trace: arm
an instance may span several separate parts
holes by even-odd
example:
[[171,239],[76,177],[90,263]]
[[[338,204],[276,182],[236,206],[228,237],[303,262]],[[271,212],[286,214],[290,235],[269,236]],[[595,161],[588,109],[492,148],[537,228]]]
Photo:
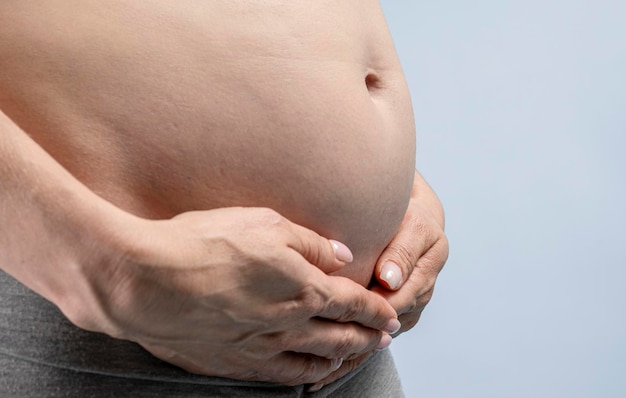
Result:
[[80,183],[0,111],[0,267],[24,284],[52,302],[78,327],[137,342],[158,357],[192,372],[217,376],[297,384],[319,380],[337,368],[343,358],[388,345],[391,339],[382,330],[392,333],[399,327],[394,309],[382,298],[347,279],[325,275],[342,267],[350,258],[349,250],[285,219],[269,209],[232,208],[182,214],[170,220],[145,220],[126,213],[100,198]]
[[68,292],[77,290],[80,278],[76,267],[82,263],[86,253],[81,253],[81,246],[92,240],[103,239],[101,250],[105,247],[106,232],[101,230],[104,225],[120,225],[122,214],[90,191],[74,178],[0,111],[0,226],[0,267],[24,284],[68,312],[76,306]]

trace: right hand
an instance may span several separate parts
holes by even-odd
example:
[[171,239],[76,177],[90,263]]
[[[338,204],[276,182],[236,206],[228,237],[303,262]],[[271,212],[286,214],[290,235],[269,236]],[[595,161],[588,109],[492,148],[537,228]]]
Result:
[[185,213],[170,220],[158,221],[140,220],[139,226],[131,227],[133,241],[122,254],[108,257],[115,259],[91,274],[90,287],[98,311],[65,311],[69,318],[80,327],[108,333],[112,336],[137,342],[154,355],[193,373],[244,380],[265,381],[293,385],[318,382],[338,368],[343,358],[364,354],[390,344],[390,335],[399,325],[395,311],[382,297],[346,278],[326,275],[343,267],[345,258],[336,244],[301,226],[294,224],[270,209],[256,208],[226,208]]

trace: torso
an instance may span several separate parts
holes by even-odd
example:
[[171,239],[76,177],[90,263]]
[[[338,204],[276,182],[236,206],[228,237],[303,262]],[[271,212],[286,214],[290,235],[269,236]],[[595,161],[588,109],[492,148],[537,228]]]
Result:
[[168,218],[185,211],[232,206],[266,206],[328,237],[344,241],[355,253],[355,262],[342,272],[363,285],[368,283],[377,257],[395,233],[407,207],[414,171],[415,143],[411,105],[403,75],[378,3],[370,0],[296,2],[280,1],[105,1],[23,1],[3,2],[0,6],[0,108],[73,174],[95,192],[125,210],[147,218]]

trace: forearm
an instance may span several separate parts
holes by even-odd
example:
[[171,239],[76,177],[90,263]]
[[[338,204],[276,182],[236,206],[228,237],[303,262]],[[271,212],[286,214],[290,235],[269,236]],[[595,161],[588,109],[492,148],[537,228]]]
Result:
[[90,191],[69,173],[5,115],[0,111],[0,226],[0,268],[63,309],[70,308],[63,302],[77,297],[70,298],[81,284],[76,275],[84,272],[85,258],[95,258],[101,248],[94,244],[94,236],[102,232],[103,225],[116,219],[115,208]]

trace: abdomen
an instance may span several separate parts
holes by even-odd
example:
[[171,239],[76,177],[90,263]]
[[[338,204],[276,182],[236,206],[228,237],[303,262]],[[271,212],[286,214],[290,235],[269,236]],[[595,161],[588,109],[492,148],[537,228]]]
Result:
[[24,40],[3,51],[18,55],[0,62],[0,107],[74,174],[97,193],[126,210],[148,218],[166,218],[185,211],[232,206],[263,206],[273,208],[288,218],[328,237],[345,242],[355,254],[355,262],[341,272],[362,284],[368,284],[375,260],[397,230],[408,203],[414,169],[414,131],[410,102],[401,71],[377,6],[361,12],[331,3],[303,9],[282,7],[282,16],[271,9],[248,7],[244,12],[228,2],[199,5],[156,2],[147,10],[134,9],[131,1],[123,7],[85,2],[83,8],[59,19],[32,20],[33,9],[18,13],[12,29],[0,27],[0,39],[18,29]]

